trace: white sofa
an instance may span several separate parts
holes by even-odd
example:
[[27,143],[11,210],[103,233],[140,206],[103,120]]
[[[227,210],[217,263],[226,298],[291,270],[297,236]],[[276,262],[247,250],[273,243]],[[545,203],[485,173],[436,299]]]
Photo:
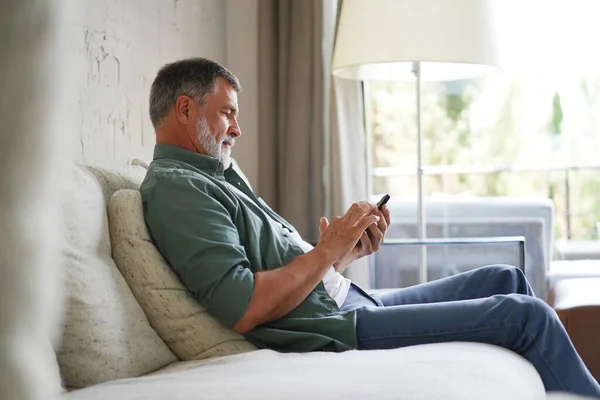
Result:
[[216,322],[191,298],[150,241],[143,219],[138,188],[145,174],[145,168],[136,165],[114,170],[69,165],[64,172],[69,187],[65,192],[62,208],[66,222],[62,232],[67,302],[61,346],[56,349],[57,361],[62,377],[63,392],[57,397],[62,400],[205,399],[361,399],[448,400],[541,399],[546,398],[541,380],[532,365],[517,355],[501,348],[473,343],[455,343],[427,345],[384,351],[351,351],[339,353],[283,354],[268,350],[257,350],[240,336]]

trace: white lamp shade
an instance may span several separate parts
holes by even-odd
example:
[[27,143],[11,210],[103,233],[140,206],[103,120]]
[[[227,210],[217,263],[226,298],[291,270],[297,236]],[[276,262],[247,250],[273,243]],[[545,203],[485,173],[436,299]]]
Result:
[[333,74],[343,78],[361,80],[398,80],[413,79],[411,72],[413,62],[420,61],[421,79],[438,81],[464,79],[484,75],[500,69],[496,49],[496,31],[492,17],[492,0],[344,0],[340,16],[332,65]]

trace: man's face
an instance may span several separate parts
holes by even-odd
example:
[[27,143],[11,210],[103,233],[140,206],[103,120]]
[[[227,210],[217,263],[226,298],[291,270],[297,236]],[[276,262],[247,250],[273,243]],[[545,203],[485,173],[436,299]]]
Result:
[[235,90],[225,79],[219,78],[216,83],[215,91],[208,95],[196,122],[196,131],[198,140],[203,149],[205,154],[218,159],[226,169],[231,163],[231,149],[235,143],[235,138],[239,137],[241,133],[237,120],[238,113],[237,94]]

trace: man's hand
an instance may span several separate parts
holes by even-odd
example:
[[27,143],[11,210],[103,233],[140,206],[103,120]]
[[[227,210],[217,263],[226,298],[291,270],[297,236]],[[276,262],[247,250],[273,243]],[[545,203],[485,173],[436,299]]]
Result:
[[[372,224],[361,234],[360,238],[350,252],[349,252],[333,265],[336,271],[341,273],[353,262],[358,259],[376,252],[380,247],[384,240],[385,235],[390,222],[390,212],[385,204],[379,212],[375,206],[373,213],[381,218],[376,224]],[[319,230],[322,236],[330,224],[326,218],[322,216],[320,223]],[[334,220],[340,219],[342,217],[336,217]]]
[[353,204],[343,217],[337,217],[330,223],[324,218],[321,219],[320,230],[320,237],[316,249],[326,252],[333,265],[338,263],[349,255],[360,241],[365,231],[371,227],[376,225],[381,219],[375,205],[367,202],[359,202]]
[[[245,333],[257,326],[280,318],[296,308],[310,293],[322,279],[331,266],[347,258],[348,254],[352,252],[366,230],[374,237],[379,236],[376,232],[382,232],[378,224],[382,219],[379,212],[374,205],[366,202],[361,202],[353,205],[344,216],[336,219],[321,230],[321,235],[316,247],[307,253],[294,258],[290,263],[279,268],[254,273],[254,291],[249,304],[243,316],[233,327],[236,332]],[[386,221],[384,228],[388,225]]]

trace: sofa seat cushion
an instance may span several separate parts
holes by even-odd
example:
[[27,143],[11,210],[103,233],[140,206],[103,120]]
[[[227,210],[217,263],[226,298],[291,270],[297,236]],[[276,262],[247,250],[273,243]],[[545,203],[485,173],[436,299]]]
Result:
[[114,193],[109,205],[109,221],[114,260],[125,278],[154,328],[169,347],[181,360],[203,359],[211,357],[228,355],[255,350],[255,346],[208,314],[207,312],[187,290],[177,275],[167,263],[153,243],[144,220],[141,195],[137,190],[122,190]]
[[62,209],[64,220],[61,237],[65,286],[67,297],[62,342],[57,352],[57,357],[65,385],[74,389],[110,380],[132,377],[147,374],[178,360],[151,327],[144,313],[112,259],[105,202],[102,189],[97,180],[86,168],[68,164],[64,170],[65,188],[62,198]]
[[114,398],[125,400],[143,398],[147,400],[185,400],[195,398],[208,400],[251,399],[339,399],[468,400],[544,399],[545,395],[542,382],[532,365],[519,356],[499,347],[470,343],[445,343],[409,347],[395,350],[351,351],[340,353],[326,353],[284,354],[267,350],[197,362],[178,363],[149,376],[104,384],[73,393],[64,400],[96,400]]

